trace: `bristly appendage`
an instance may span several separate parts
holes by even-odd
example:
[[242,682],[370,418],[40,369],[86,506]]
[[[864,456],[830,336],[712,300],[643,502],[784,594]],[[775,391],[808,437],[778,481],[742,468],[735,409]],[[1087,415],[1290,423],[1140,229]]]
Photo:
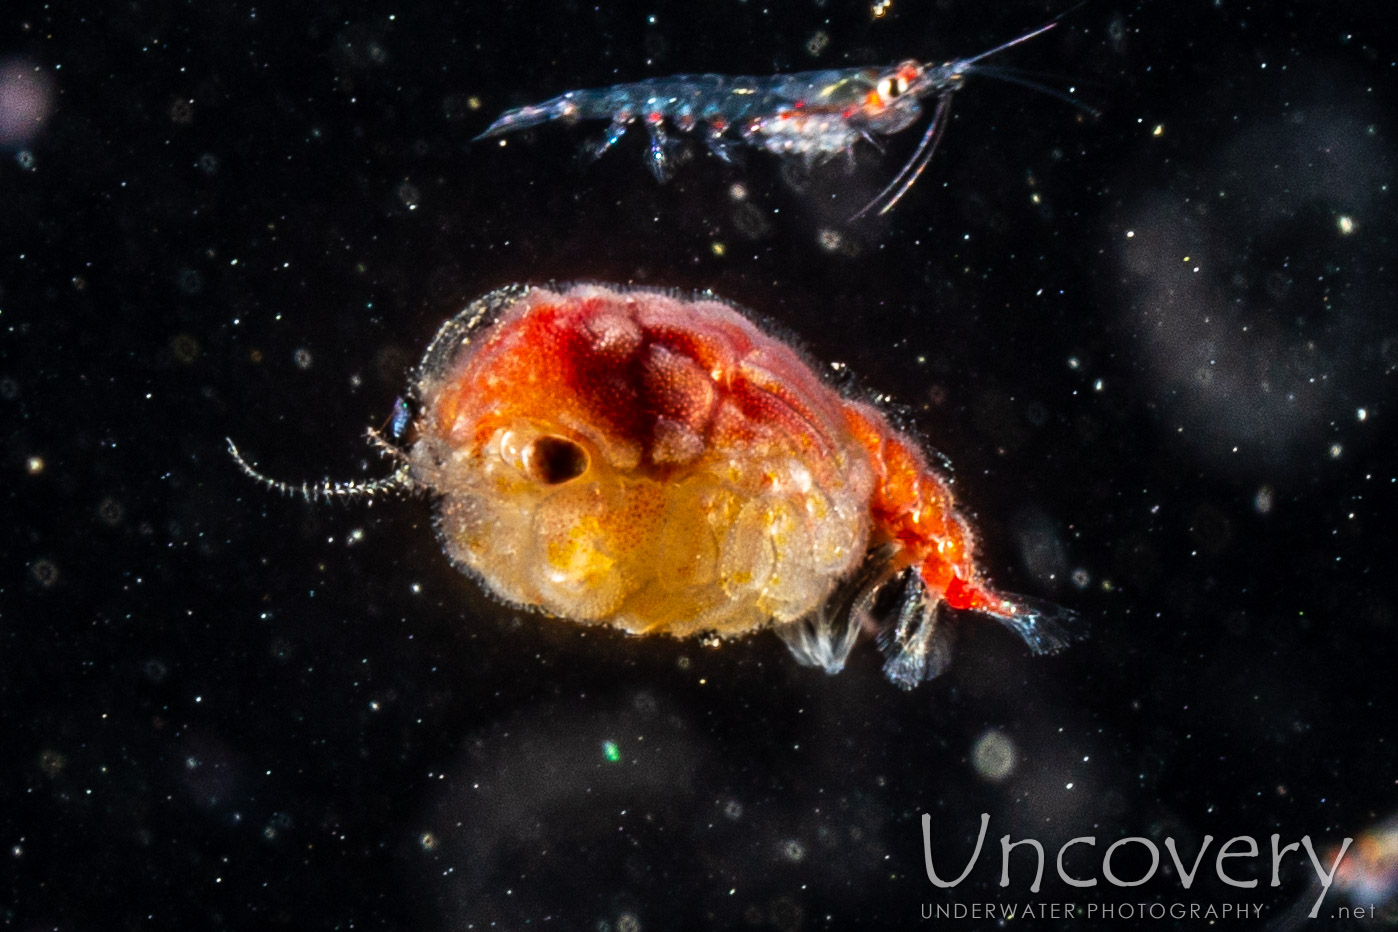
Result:
[[257,469],[244,457],[230,438],[226,438],[230,455],[240,470],[251,479],[266,488],[284,495],[298,497],[308,501],[345,501],[372,500],[383,495],[411,493],[417,487],[411,476],[409,463],[402,450],[383,438],[377,431],[369,429],[368,439],[383,452],[399,461],[393,473],[379,479],[360,481],[336,481],[324,479],[317,483],[305,482],[297,484],[271,478]]
[[775,631],[801,665],[819,667],[829,674],[839,673],[844,666],[862,628],[873,625],[873,605],[880,591],[897,573],[890,560],[896,549],[890,545],[871,553],[854,576],[845,582],[810,616],[776,627]]

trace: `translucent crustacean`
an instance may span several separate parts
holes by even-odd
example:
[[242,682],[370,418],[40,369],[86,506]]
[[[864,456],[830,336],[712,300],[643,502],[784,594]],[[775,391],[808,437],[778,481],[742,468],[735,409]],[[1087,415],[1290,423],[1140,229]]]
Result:
[[[421,490],[437,500],[437,531],[451,560],[505,601],[585,624],[606,624],[633,634],[740,636],[770,626],[802,663],[840,671],[862,627],[878,631],[889,679],[905,689],[938,674],[949,660],[949,629],[939,607],[977,611],[1007,624],[1038,654],[1063,647],[1069,613],[994,591],[977,568],[971,531],[957,511],[948,482],[930,467],[916,444],[869,404],[844,398],[818,377],[796,352],[711,293],[685,297],[668,292],[585,283],[564,289],[509,285],[477,300],[441,328],[417,371],[409,399],[415,412],[402,448],[372,435],[399,460],[393,474],[374,481],[294,485],[267,478],[229,446],[244,472],[267,487],[307,498],[365,498],[393,491]],[[881,589],[900,576],[906,580],[890,618],[875,619],[874,602]]]
[[477,139],[501,136],[555,120],[610,120],[608,128],[589,154],[597,158],[620,139],[632,122],[641,120],[649,135],[648,165],[657,179],[665,182],[671,174],[671,141],[664,130],[667,124],[685,133],[703,125],[708,149],[726,162],[732,162],[735,143],[747,144],[784,156],[799,155],[813,162],[843,153],[852,159],[855,143],[901,132],[921,117],[923,99],[936,99],[932,118],[915,152],[881,193],[850,219],[858,218],[871,210],[886,214],[913,185],[932,157],[948,119],[951,99],[969,74],[985,73],[1049,93],[1080,107],[1077,102],[1053,90],[980,64],[984,59],[1043,34],[1057,25],[1058,19],[982,53],[936,65],[908,60],[889,66],[872,66],[759,76],[681,74],[600,88],[573,90],[544,102],[509,110],[496,119]]

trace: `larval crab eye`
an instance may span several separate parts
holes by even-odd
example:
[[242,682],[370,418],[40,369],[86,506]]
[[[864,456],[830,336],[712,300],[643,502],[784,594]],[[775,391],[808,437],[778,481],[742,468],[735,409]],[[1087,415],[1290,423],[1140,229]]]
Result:
[[558,485],[579,477],[587,470],[589,464],[587,452],[578,444],[564,437],[545,435],[536,438],[527,445],[522,452],[521,462],[526,475],[543,485]]

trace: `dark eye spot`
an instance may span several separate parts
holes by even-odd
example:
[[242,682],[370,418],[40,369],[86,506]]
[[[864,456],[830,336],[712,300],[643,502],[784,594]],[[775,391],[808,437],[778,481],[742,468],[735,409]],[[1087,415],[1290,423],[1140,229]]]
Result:
[[588,468],[587,452],[578,444],[565,438],[553,436],[543,436],[532,441],[524,452],[524,461],[528,475],[537,482],[547,485],[561,484],[582,475]]

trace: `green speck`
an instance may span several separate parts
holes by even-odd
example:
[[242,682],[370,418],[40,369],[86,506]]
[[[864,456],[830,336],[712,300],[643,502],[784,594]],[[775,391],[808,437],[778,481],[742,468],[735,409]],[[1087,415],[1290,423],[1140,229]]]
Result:
[[609,740],[603,741],[603,749],[604,755],[608,762],[613,763],[618,763],[621,759],[621,755],[619,747],[616,742]]

